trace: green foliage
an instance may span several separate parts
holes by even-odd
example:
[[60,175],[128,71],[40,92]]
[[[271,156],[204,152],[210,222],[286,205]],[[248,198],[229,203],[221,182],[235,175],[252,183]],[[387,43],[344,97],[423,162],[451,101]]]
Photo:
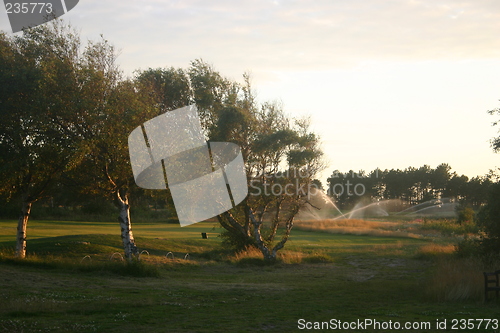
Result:
[[254,242],[253,238],[247,236],[241,233],[233,232],[227,231],[229,230],[223,229],[219,235],[222,240],[222,248],[233,251],[240,251],[245,249],[251,246],[255,246],[255,242]]
[[482,232],[478,237],[467,237],[458,243],[456,252],[461,257],[476,257],[483,261],[488,262],[496,261],[500,256],[500,183],[496,183],[491,186],[487,202],[485,206],[481,208],[476,218],[478,227]]
[[465,203],[476,209],[486,202],[487,193],[495,174],[491,173],[487,175],[474,177],[470,179],[464,175],[459,175],[451,171],[451,167],[447,163],[442,163],[435,168],[425,165],[418,168],[410,167],[403,170],[399,169],[384,170],[376,169],[368,173],[361,171],[355,172],[351,170],[345,174],[336,169],[328,179],[328,194],[337,199],[339,206],[346,208],[352,208],[359,200],[359,195],[354,193],[354,187],[358,184],[363,186],[365,190],[363,197],[372,201],[386,199],[398,199],[408,205],[414,205],[434,199],[447,198],[452,198]]
[[111,213],[116,212],[116,207],[109,202],[108,202],[104,200],[89,200],[91,201],[87,201],[82,205],[81,210],[81,212],[86,215],[108,215]]
[[475,222],[475,212],[473,208],[469,206],[461,207],[460,205],[457,210],[457,223],[461,224],[474,224]]
[[456,250],[456,254],[461,258],[474,257],[479,258],[483,258],[485,254],[482,246],[480,241],[476,238],[465,237],[465,238],[457,243]]
[[424,218],[424,222],[421,228],[425,230],[435,230],[439,231],[444,235],[448,236],[455,235],[461,235],[474,234],[478,232],[479,230],[478,226],[473,222],[465,222],[461,224],[452,219],[432,219]]
[[496,183],[491,186],[486,205],[481,209],[478,215],[478,224],[485,233],[485,235],[481,240],[481,245],[485,253],[493,253],[500,254],[500,183]]
[[[254,191],[245,200],[229,213],[224,213],[219,216],[220,223],[227,231],[220,235],[226,247],[238,250],[254,244],[266,255],[272,256],[284,246],[291,230],[293,217],[297,212],[299,207],[304,204],[307,194],[298,189],[308,189],[313,177],[321,167],[320,161],[322,154],[319,145],[319,138],[311,132],[307,119],[292,119],[286,116],[280,104],[268,103],[259,104],[254,97],[249,76],[245,73],[243,84],[225,78],[211,66],[201,60],[192,61],[188,71],[194,97],[206,135],[210,141],[223,141],[236,143],[240,147],[246,166],[246,172]],[[280,222],[287,230],[278,241],[274,242]],[[282,190],[287,185],[288,193],[283,190],[276,195],[268,190],[275,185]],[[290,171],[300,170],[304,176],[285,176]],[[266,251],[274,245],[277,251]],[[262,189],[267,186],[267,190]]]
[[[491,140],[491,146],[496,153],[500,152],[500,136],[496,137]],[[500,108],[496,108],[496,109],[490,110],[487,112],[491,115],[500,115]],[[500,122],[500,121],[496,120],[493,124],[493,126],[497,126]]]
[[192,94],[188,75],[184,70],[171,67],[163,69],[159,68],[155,69],[149,68],[148,70],[136,72],[136,80],[140,93],[151,95],[153,99],[153,103],[155,103],[159,109],[159,112],[162,113],[189,105],[192,101]]
[[75,120],[82,116],[82,109],[67,107],[79,99],[75,96],[79,83],[75,78],[76,74],[75,62],[80,44],[79,38],[74,35],[70,27],[63,26],[57,21],[53,21],[52,28],[42,26],[24,31],[22,37],[8,38],[4,35],[0,35],[1,50],[0,55],[0,93],[2,121],[0,125],[0,174],[2,178],[0,191],[15,196],[22,197],[24,202],[33,203],[52,190],[58,176],[64,171],[72,168],[81,155],[82,137],[78,135],[79,124]]

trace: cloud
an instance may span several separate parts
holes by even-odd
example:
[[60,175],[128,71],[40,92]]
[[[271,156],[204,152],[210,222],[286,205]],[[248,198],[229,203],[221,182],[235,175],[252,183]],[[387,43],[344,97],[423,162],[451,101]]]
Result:
[[[367,154],[373,147],[343,150],[339,140],[346,140],[352,147],[361,147],[375,139],[390,143],[383,167],[401,167],[390,163],[419,164],[441,162],[442,148],[424,149],[436,143],[428,130],[415,134],[415,118],[424,119],[416,127],[428,129],[427,119],[433,119],[437,133],[460,148],[446,150],[453,166],[461,164],[473,170],[479,165],[492,166],[496,161],[488,146],[488,139],[495,134],[486,133],[491,121],[484,111],[493,108],[498,98],[498,80],[500,52],[500,1],[496,0],[351,0],[347,1],[335,0],[191,0],[107,1],[85,0],[63,18],[82,30],[82,38],[97,39],[101,33],[122,51],[118,62],[129,75],[134,69],[153,67],[188,67],[191,60],[201,58],[213,64],[217,70],[233,79],[240,79],[242,72],[249,70],[254,74],[254,83],[265,99],[282,98],[287,110],[313,112],[313,123],[320,131],[339,168],[373,167],[364,165]],[[419,135],[419,144],[423,147],[418,154],[412,153],[403,135]],[[351,124],[374,131],[371,136],[352,135]],[[451,132],[454,127],[464,126],[465,130],[459,134]],[[476,143],[459,154],[472,137]],[[7,15],[3,13],[5,20],[0,20],[0,27],[6,30]],[[448,119],[458,119],[465,122],[451,126]],[[421,160],[430,154],[436,155],[430,160]],[[479,146],[484,150],[473,159]],[[387,128],[383,134],[374,133]],[[330,124],[337,124],[334,132]]]
[[123,50],[121,58],[128,72],[133,68],[148,66],[186,66],[190,60],[201,57],[232,72],[239,68],[272,71],[319,70],[342,67],[351,67],[367,61],[407,61],[433,59],[453,59],[496,58],[500,56],[500,2],[493,0],[460,1],[446,0],[435,2],[411,0],[362,0],[342,1],[318,0],[313,2],[302,0],[252,0],[232,1],[172,0],[168,1],[152,0],[147,2],[126,0],[118,2],[88,0],[80,3],[78,8],[66,16],[87,35],[96,36],[101,33]]
[[156,56],[164,56],[177,62],[184,56],[204,57],[222,64],[245,64],[252,68],[266,68],[270,70],[321,69],[355,65],[361,62],[371,60],[390,61],[404,60],[494,58],[500,56],[499,17],[500,4],[492,1],[459,2],[450,0],[434,4],[412,1],[354,1],[344,2],[322,1],[257,1],[214,1],[154,2],[147,8],[125,2],[114,21],[130,22],[123,32],[143,49],[153,48]]

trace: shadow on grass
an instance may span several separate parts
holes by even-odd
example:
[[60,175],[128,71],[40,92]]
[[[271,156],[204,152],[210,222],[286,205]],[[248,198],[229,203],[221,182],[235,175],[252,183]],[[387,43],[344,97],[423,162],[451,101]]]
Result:
[[97,273],[101,275],[109,273],[122,276],[143,277],[160,277],[160,268],[156,265],[137,260],[127,261],[99,261],[83,260],[79,261],[66,258],[62,258],[50,256],[42,256],[32,255],[22,259],[17,258],[10,254],[0,253],[0,262],[13,266],[30,267],[38,269],[53,270],[59,270],[86,273]]

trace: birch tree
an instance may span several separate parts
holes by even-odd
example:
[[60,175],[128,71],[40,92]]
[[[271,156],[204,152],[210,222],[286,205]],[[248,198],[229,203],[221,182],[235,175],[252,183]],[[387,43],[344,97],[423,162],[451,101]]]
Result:
[[69,107],[75,98],[77,87],[75,77],[80,41],[73,33],[70,27],[61,26],[57,21],[50,27],[43,26],[24,31],[21,37],[10,38],[0,34],[0,111],[2,118],[0,128],[1,172],[2,180],[0,190],[9,194],[13,201],[19,198],[21,209],[18,223],[16,253],[17,257],[24,258],[26,254],[26,232],[31,210],[32,204],[50,193],[51,188],[62,172],[75,166],[79,158],[83,142],[73,126],[78,115]]
[[102,110],[102,121],[95,128],[95,136],[91,139],[91,144],[81,164],[69,176],[85,193],[104,195],[114,202],[118,208],[118,220],[120,227],[125,256],[128,260],[138,253],[133,233],[130,212],[131,207],[130,198],[131,187],[134,186],[129,160],[127,142],[128,135],[132,129],[140,125],[144,120],[143,116],[147,106],[140,103],[132,81],[121,81],[110,91]]
[[80,42],[79,34],[58,19],[49,24],[26,30],[21,37],[9,38],[0,34],[0,110],[2,117],[0,128],[1,175],[3,180],[0,189],[14,200],[20,198],[22,208],[19,219],[16,252],[20,258],[26,255],[26,229],[32,204],[50,193],[57,182],[70,179],[82,189],[91,193],[103,192],[114,199],[119,209],[119,218],[125,253],[128,258],[137,251],[131,229],[129,192],[132,179],[127,148],[127,137],[131,130],[153,115],[147,113],[154,107],[138,94],[137,89],[132,81],[123,80],[116,62],[116,53],[112,45],[103,38],[96,42],[90,42],[83,48]]
[[85,117],[87,127],[84,135],[88,144],[88,148],[79,166],[66,175],[86,193],[103,194],[115,203],[119,211],[118,216],[125,257],[130,260],[139,253],[133,233],[130,214],[131,206],[131,189],[135,186],[131,169],[128,151],[128,136],[132,130],[147,120],[158,114],[158,109],[151,96],[140,89],[139,83],[129,79],[123,79],[116,61],[117,56],[113,45],[101,36],[101,40],[94,42],[90,42],[83,55],[81,68],[84,85],[80,100],[81,105],[87,110]]

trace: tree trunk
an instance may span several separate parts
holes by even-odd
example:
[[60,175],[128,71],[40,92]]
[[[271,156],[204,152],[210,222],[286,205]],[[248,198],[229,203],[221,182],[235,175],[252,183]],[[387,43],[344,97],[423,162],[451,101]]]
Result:
[[255,242],[257,246],[262,253],[265,261],[268,262],[274,262],[276,259],[276,252],[272,253],[266,245],[262,238],[262,236],[260,231],[261,225],[262,227],[262,222],[256,220],[254,215],[250,208],[248,209],[248,213],[250,220],[251,220],[254,227],[254,236]]
[[138,254],[138,250],[135,244],[134,236],[132,232],[130,216],[130,207],[127,194],[121,196],[118,190],[117,195],[120,208],[119,218],[118,219],[120,223],[121,229],[121,235],[124,248],[125,257],[130,261],[133,257],[133,256]]
[[295,212],[289,219],[286,223],[286,229],[285,233],[282,237],[281,241],[273,248],[272,252],[272,256],[276,259],[277,252],[283,248],[289,237],[292,229],[293,227],[293,221],[296,214]]
[[21,212],[19,217],[17,231],[16,254],[17,258],[25,258],[26,254],[26,231],[32,205],[32,202],[23,199]]

